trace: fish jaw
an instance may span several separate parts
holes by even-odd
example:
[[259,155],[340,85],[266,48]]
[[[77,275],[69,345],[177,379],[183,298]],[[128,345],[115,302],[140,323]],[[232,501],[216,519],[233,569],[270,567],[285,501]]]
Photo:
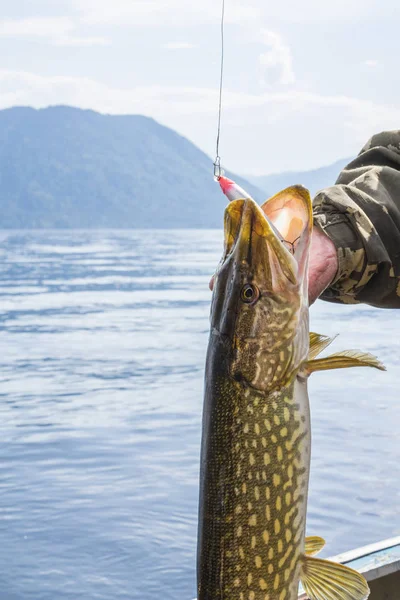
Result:
[[255,270],[259,261],[265,269],[267,254],[270,267],[267,271],[269,280],[264,283],[269,292],[278,292],[286,289],[288,280],[290,284],[300,284],[306,288],[307,280],[308,253],[310,245],[313,221],[311,199],[308,191],[301,186],[293,186],[277,194],[265,202],[261,207],[237,185],[229,179],[221,177],[220,185],[232,198],[225,212],[225,251],[221,267],[227,259],[234,258],[242,264],[247,262],[249,269]]
[[308,350],[308,311],[306,271],[312,224],[311,201],[307,190],[291,188],[286,197],[275,198],[270,213],[274,219],[279,213],[278,209],[279,203],[285,212],[285,220],[289,223],[284,234],[296,241],[293,246],[294,254],[289,251],[278,230],[266,213],[266,206],[260,207],[250,198],[232,201],[225,211],[225,251],[215,280],[211,316],[212,329],[229,340],[231,352],[231,376],[263,391],[286,383],[288,379],[306,358]]
[[283,243],[290,248],[298,265],[297,278],[303,289],[303,294],[308,294],[308,267],[309,251],[313,226],[312,202],[308,190],[302,186],[296,185],[285,189],[267,200],[261,207],[267,218],[274,228],[279,231]]

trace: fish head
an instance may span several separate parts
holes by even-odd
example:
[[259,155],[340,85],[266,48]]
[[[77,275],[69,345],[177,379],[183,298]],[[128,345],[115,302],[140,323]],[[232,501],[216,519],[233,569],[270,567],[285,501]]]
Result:
[[308,259],[312,228],[312,206],[309,192],[301,186],[293,186],[271,198],[261,207],[251,198],[233,200],[225,210],[225,242],[224,253],[215,277],[211,313],[211,326],[213,331],[223,337],[229,348],[229,373],[235,380],[264,392],[281,387],[286,384],[308,356],[308,291],[307,278]]

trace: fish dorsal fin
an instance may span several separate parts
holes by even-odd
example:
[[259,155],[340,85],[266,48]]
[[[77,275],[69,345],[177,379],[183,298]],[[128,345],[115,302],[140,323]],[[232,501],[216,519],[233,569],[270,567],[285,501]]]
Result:
[[373,367],[383,371],[387,370],[382,363],[377,358],[371,354],[353,350],[347,350],[330,355],[324,358],[310,360],[306,363],[305,368],[307,373],[310,374],[316,371],[328,370],[344,368],[359,367]]
[[340,564],[325,560],[306,556],[304,558],[303,567],[300,579],[306,593],[311,600],[366,600],[370,592],[368,585],[364,577],[356,571]]
[[307,556],[313,556],[319,553],[325,545],[325,541],[322,537],[316,536],[310,536],[305,538],[305,552]]
[[308,360],[312,360],[315,358],[336,339],[337,335],[331,338],[323,335],[312,332],[310,332],[309,337],[309,343],[310,347]]

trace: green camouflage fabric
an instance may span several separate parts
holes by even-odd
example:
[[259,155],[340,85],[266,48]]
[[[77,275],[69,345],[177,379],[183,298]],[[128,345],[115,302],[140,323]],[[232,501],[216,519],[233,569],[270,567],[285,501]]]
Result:
[[319,192],[314,199],[314,210],[315,222],[329,237],[337,247],[339,268],[336,276],[329,288],[325,290],[321,296],[323,300],[348,304],[363,303],[382,308],[400,308],[400,130],[379,133],[372,137],[359,154],[340,174],[335,185]]

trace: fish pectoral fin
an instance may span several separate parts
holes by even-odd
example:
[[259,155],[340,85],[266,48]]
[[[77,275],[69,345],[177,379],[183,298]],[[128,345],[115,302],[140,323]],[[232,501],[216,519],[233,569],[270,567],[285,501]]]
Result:
[[311,600],[366,600],[370,592],[368,585],[364,577],[356,571],[340,564],[326,560],[305,556],[304,559],[302,572],[300,578],[305,591]]
[[309,337],[309,344],[310,348],[309,351],[308,360],[311,360],[315,358],[336,339],[337,335],[331,338],[323,335],[312,332],[310,332]]
[[325,540],[321,537],[317,536],[310,536],[305,538],[305,552],[307,556],[313,556],[319,553],[326,544]]
[[373,367],[383,371],[387,370],[382,363],[377,358],[371,354],[353,350],[349,350],[333,354],[327,357],[318,359],[310,360],[305,363],[305,371],[308,375],[316,371],[356,367]]

